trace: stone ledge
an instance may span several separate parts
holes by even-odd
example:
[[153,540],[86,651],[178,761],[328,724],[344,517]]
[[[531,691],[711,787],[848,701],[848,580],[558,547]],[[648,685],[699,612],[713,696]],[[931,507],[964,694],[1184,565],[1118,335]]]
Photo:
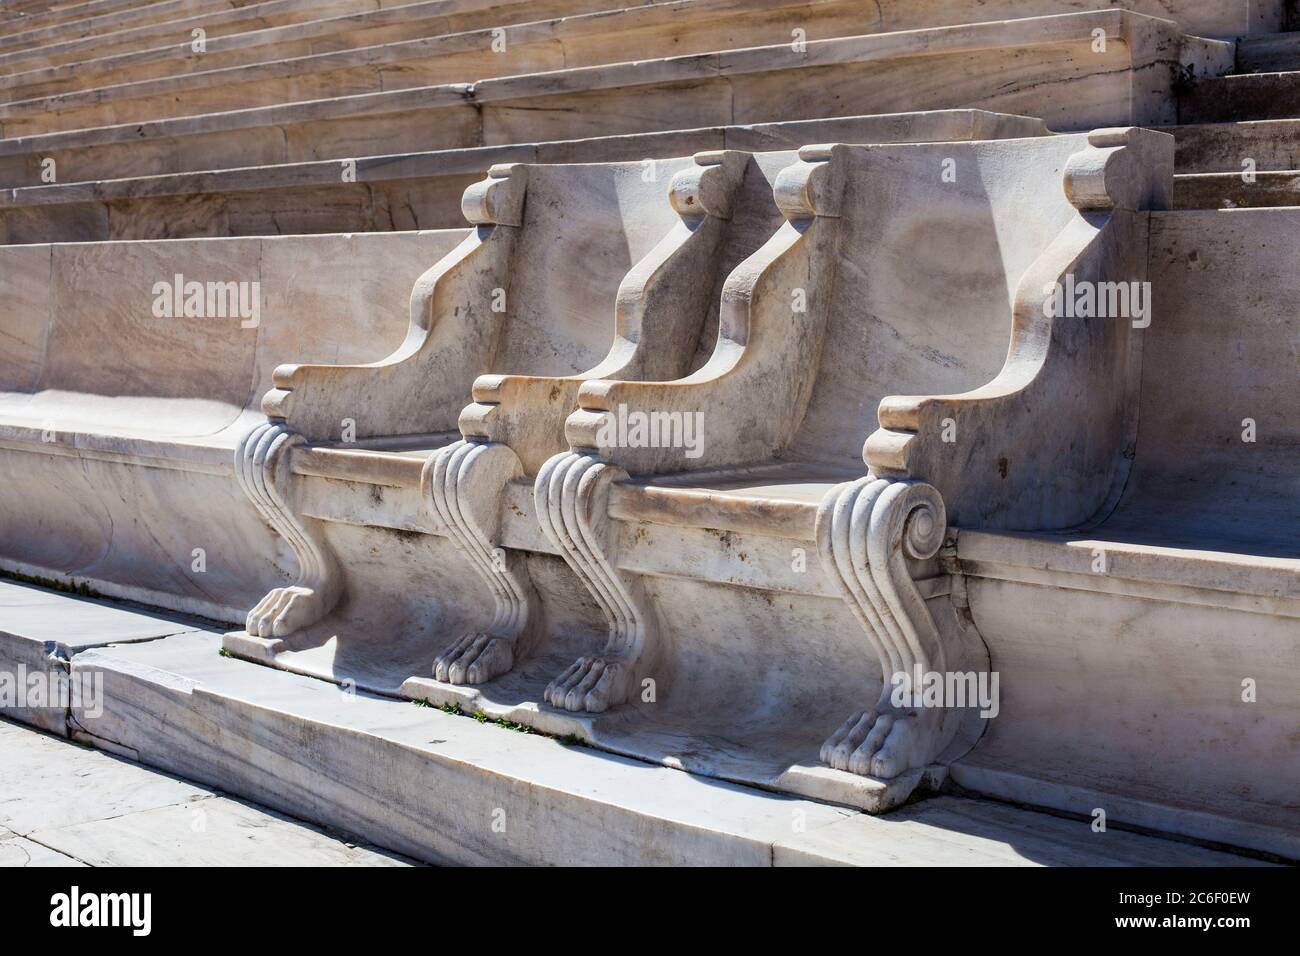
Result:
[[[104,706],[102,715],[70,714],[74,739],[423,860],[442,863],[788,865],[1238,865],[1254,860],[1117,829],[1095,835],[1086,823],[979,800],[942,797],[909,805],[883,817],[720,782],[391,699],[343,691],[326,682],[272,670],[218,654],[220,635],[199,629],[157,638],[158,615],[40,590],[49,613],[32,627],[0,606],[0,626],[35,641],[38,629],[62,628],[74,672],[103,674]],[[120,626],[110,630],[73,624],[86,607],[97,608]],[[126,637],[143,643],[92,646]]]

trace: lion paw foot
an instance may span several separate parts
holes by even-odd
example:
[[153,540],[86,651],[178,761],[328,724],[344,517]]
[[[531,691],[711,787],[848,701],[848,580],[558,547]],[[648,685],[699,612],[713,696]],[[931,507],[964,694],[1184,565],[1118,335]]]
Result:
[[628,666],[620,660],[600,657],[584,657],[579,659],[547,687],[544,696],[546,701],[554,707],[571,711],[601,712],[623,701]]
[[439,681],[455,685],[484,683],[508,671],[513,665],[513,644],[511,640],[484,633],[469,633],[457,640],[451,647],[436,658],[433,665],[434,678]]
[[329,611],[330,603],[319,590],[301,586],[292,586],[275,589],[268,593],[248,615],[246,621],[246,630],[249,635],[264,638],[282,638],[318,621]]
[[914,768],[925,766],[933,759],[937,736],[937,717],[928,711],[903,711],[888,709],[873,709],[859,712],[850,717],[823,745],[820,754],[822,761],[837,769],[881,779],[890,779]]

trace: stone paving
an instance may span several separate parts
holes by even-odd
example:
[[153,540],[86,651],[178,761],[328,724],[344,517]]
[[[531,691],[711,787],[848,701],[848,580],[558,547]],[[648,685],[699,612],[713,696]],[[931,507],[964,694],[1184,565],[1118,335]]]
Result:
[[50,866],[409,866],[411,862],[398,855],[351,843],[303,823],[169,775],[5,721],[0,724],[0,867]]

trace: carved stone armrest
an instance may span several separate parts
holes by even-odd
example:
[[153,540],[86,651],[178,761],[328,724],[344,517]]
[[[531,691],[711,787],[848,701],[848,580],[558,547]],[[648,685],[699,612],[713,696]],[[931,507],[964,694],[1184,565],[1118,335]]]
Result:
[[411,319],[406,338],[396,351],[376,363],[349,365],[283,364],[273,372],[274,387],[262,400],[266,415],[311,440],[337,439],[346,420],[353,422],[356,438],[446,431],[453,427],[455,412],[476,371],[485,365],[503,317],[492,309],[495,295],[508,283],[510,256],[521,224],[527,168],[519,165],[493,166],[486,179],[468,188],[461,205],[466,218],[476,226],[474,233],[418,279],[410,296]]
[[[1064,175],[1064,190],[1079,212],[1019,282],[1013,305],[1011,345],[1002,371],[990,382],[963,395],[887,396],[879,407],[880,428],[865,442],[864,457],[874,476],[926,481],[940,490],[954,524],[1024,530],[1065,527],[1085,521],[1108,503],[1126,476],[1136,429],[1136,392],[1140,362],[1140,329],[1149,319],[1150,300],[1145,286],[1148,217],[1141,210],[1166,206],[1172,172],[1172,138],[1148,130],[1100,130],[1089,136],[1090,148],[1071,157]],[[1083,288],[1085,283],[1124,283],[1130,307],[1126,315],[1106,317],[1058,315],[1058,289]],[[1133,307],[1144,302],[1145,320]]]
[[770,240],[729,275],[722,292],[718,343],[709,361],[698,372],[674,381],[588,380],[578,391],[579,410],[568,417],[564,431],[571,447],[592,452],[633,474],[661,473],[749,463],[768,459],[790,440],[803,415],[815,377],[828,313],[844,177],[841,147],[803,147],[799,161],[779,174],[774,190],[776,200],[787,221]]
[[556,451],[564,420],[575,404],[582,377],[560,377],[490,374],[478,377],[473,386],[473,403],[465,407],[460,415],[459,426],[464,437],[507,444],[516,453],[528,473],[535,474],[547,457]]

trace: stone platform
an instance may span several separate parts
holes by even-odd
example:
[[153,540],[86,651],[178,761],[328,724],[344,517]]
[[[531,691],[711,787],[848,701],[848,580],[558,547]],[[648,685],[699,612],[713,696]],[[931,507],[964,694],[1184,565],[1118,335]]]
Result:
[[[41,712],[40,724],[81,743],[179,775],[423,861],[460,864],[823,865],[1120,865],[1209,866],[1257,865],[1261,860],[1119,829],[1095,833],[1088,822],[984,800],[942,794],[875,817],[838,806],[780,796],[626,758],[556,739],[257,666],[220,654],[220,632],[197,622],[6,581],[0,583],[0,672],[38,671],[102,679],[102,714],[98,703]],[[35,789],[15,785],[11,776],[3,789],[21,804],[38,799]],[[34,722],[31,712],[8,710],[3,715]]]
[[20,725],[0,720],[0,762],[6,770],[0,784],[0,867],[187,866],[410,866],[411,862],[395,855],[352,843],[276,813],[101,752],[61,740]]

